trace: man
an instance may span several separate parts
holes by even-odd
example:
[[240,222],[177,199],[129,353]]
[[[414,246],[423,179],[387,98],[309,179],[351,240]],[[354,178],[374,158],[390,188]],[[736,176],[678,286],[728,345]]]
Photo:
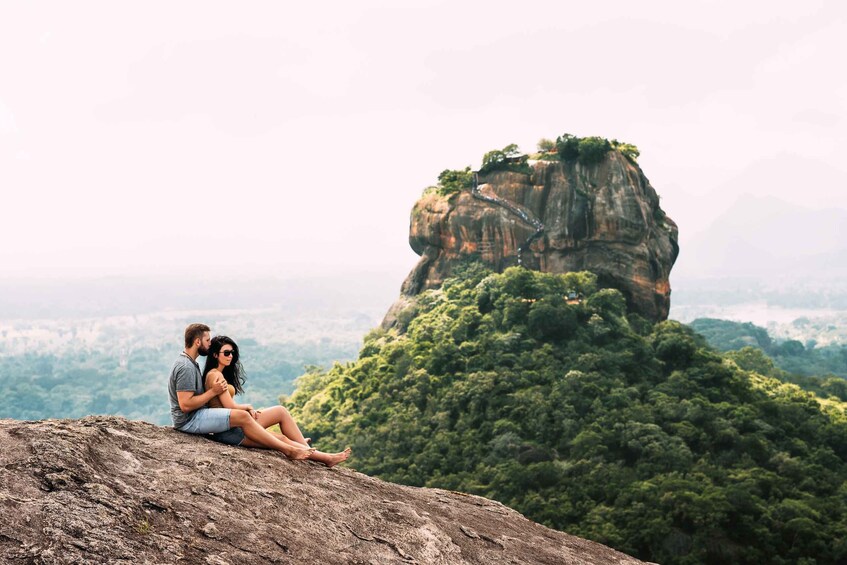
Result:
[[208,435],[211,439],[232,445],[239,445],[247,438],[260,446],[280,451],[292,459],[306,459],[315,450],[297,448],[289,445],[273,435],[260,425],[249,412],[243,410],[206,407],[209,400],[227,390],[227,385],[224,379],[217,380],[211,389],[206,392],[200,368],[196,360],[198,356],[207,354],[211,343],[210,328],[203,324],[190,324],[185,331],[185,348],[173,365],[170,375],[168,386],[172,418],[175,429],[183,432]]

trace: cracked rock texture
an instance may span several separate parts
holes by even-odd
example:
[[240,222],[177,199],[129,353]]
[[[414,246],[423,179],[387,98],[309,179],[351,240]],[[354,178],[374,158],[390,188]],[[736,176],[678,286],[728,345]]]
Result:
[[590,165],[539,160],[532,165],[530,174],[505,171],[494,172],[480,177],[480,195],[507,203],[508,207],[475,197],[469,189],[446,197],[433,192],[426,193],[413,208],[410,225],[410,246],[422,258],[403,284],[400,298],[388,312],[382,327],[393,327],[400,312],[414,302],[414,296],[426,290],[439,287],[457,265],[469,257],[477,257],[498,273],[517,263],[517,250],[536,232],[535,221],[543,224],[543,233],[523,251],[523,265],[534,270],[556,273],[586,270],[597,273],[600,286],[618,289],[625,295],[630,308],[652,321],[666,320],[670,306],[670,273],[679,251],[677,225],[661,211],[658,195],[636,163],[616,151],[610,151],[601,163]]
[[78,420],[0,421],[0,563],[111,563],[118,564],[195,563],[215,565],[242,563],[340,563],[363,564],[416,563],[466,563],[633,564],[642,562],[602,545],[548,529],[489,499],[441,490],[406,487],[384,482],[344,468],[328,469],[313,462],[293,462],[274,452],[227,446],[151,424],[114,417],[94,416]]

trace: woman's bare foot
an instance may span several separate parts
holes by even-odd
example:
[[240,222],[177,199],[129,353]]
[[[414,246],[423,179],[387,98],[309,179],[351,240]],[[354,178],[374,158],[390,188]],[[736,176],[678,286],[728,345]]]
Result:
[[341,462],[346,460],[350,457],[352,448],[348,447],[341,452],[336,453],[332,454],[325,454],[321,461],[323,463],[328,467],[332,467]]
[[304,460],[309,458],[316,450],[313,448],[291,448],[291,451],[285,454],[287,457],[293,460]]

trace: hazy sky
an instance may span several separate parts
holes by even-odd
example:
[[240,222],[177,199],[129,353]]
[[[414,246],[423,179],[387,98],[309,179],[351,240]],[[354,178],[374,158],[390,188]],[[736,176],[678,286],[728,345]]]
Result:
[[664,210],[680,224],[683,244],[742,193],[767,194],[808,207],[847,206],[845,150],[847,115],[847,4],[833,2],[348,2],[107,2],[5,2],[0,8],[0,186],[4,212],[0,227],[0,278],[182,272],[331,273],[359,266],[397,274],[399,282],[417,260],[407,243],[410,207],[442,169],[478,165],[483,152],[515,142],[529,152],[540,138],[566,133],[614,137],[640,146],[640,165],[661,196]]

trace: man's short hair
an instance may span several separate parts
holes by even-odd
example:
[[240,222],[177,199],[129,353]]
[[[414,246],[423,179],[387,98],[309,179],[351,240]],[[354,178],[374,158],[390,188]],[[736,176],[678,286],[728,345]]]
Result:
[[195,323],[188,326],[185,331],[185,347],[188,348],[192,347],[195,340],[199,338],[202,340],[204,333],[211,331],[209,326],[203,324]]

